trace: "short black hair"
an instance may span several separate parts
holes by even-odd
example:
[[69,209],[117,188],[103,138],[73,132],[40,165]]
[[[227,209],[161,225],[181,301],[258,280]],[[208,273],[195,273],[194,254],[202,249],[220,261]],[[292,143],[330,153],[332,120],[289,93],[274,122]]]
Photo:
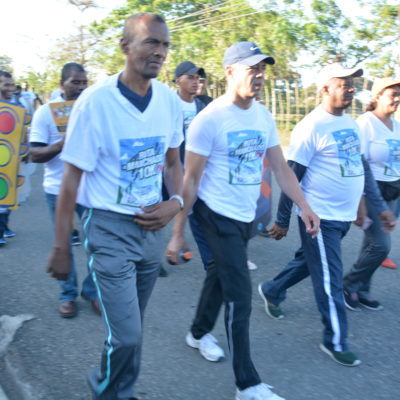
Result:
[[0,70],[0,77],[11,78],[12,78],[12,76],[10,72],[4,70]]
[[69,78],[73,71],[84,72],[86,72],[84,68],[81,64],[73,62],[69,62],[71,63],[66,63],[63,67],[61,73],[61,82],[63,82],[67,80]]
[[142,13],[137,13],[132,15],[125,21],[122,35],[122,39],[126,40],[129,42],[133,39],[133,35],[131,27],[133,23],[133,26],[142,19],[145,18],[149,19],[149,20],[161,23],[166,24],[166,22],[163,17],[157,14],[148,12],[140,12]]
[[200,78],[202,79],[206,79],[207,77],[207,75],[204,69],[202,68],[200,68],[198,73],[199,73]]

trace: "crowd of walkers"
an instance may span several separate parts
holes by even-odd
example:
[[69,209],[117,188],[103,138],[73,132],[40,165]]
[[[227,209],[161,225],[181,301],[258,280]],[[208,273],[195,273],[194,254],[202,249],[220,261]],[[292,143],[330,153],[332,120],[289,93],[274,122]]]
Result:
[[[59,309],[60,317],[71,318],[77,314],[76,298],[80,294],[103,320],[105,339],[99,367],[89,372],[88,380],[94,400],[134,400],[141,359],[143,314],[163,263],[164,252],[171,264],[179,264],[190,249],[184,233],[187,218],[205,269],[205,276],[194,317],[186,336],[186,345],[196,349],[208,361],[217,362],[226,356],[212,332],[222,306],[231,362],[235,379],[235,400],[285,400],[263,382],[252,359],[250,321],[252,293],[247,249],[260,191],[265,157],[281,190],[277,216],[268,233],[274,239],[281,240],[288,232],[292,207],[295,202],[301,242],[292,259],[273,279],[259,283],[258,292],[264,302],[266,314],[274,319],[286,318],[282,305],[290,287],[310,276],[323,327],[320,349],[334,361],[349,368],[359,365],[362,359],[349,349],[346,310],[383,310],[383,305],[371,295],[371,279],[379,266],[387,261],[391,245],[390,239],[400,207],[400,124],[393,117],[400,103],[400,78],[375,79],[368,111],[355,120],[345,113],[354,98],[354,80],[365,73],[361,67],[347,68],[336,62],[321,68],[316,83],[322,102],[298,123],[292,133],[285,160],[275,122],[269,110],[257,100],[264,82],[266,67],[279,68],[273,57],[264,53],[256,43],[248,41],[235,42],[224,51],[222,67],[227,81],[226,93],[214,100],[205,93],[206,71],[187,60],[177,65],[174,75],[175,92],[156,79],[168,53],[170,32],[163,18],[153,13],[137,13],[126,19],[120,44],[125,60],[124,70],[88,88],[87,73],[82,65],[71,62],[62,68],[59,94],[34,112],[29,134],[30,161],[44,164],[43,189],[56,232],[46,271],[60,282]],[[72,250],[75,212],[82,222],[88,272],[80,292]],[[364,236],[359,255],[345,276],[341,255],[341,243],[353,222],[363,230]],[[15,89],[12,75],[0,74],[0,101],[11,102]],[[66,128],[58,124],[53,113],[55,104],[72,107]],[[9,209],[2,207],[0,211],[0,240],[15,234],[8,226]],[[161,245],[163,228],[172,220],[172,233],[165,252]]]

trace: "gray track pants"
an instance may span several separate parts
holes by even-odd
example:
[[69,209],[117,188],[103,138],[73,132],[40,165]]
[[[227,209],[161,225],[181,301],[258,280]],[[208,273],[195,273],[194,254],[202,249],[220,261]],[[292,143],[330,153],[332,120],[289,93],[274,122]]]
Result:
[[161,263],[162,249],[162,242],[161,231],[155,232],[145,231],[133,222],[132,216],[94,209],[90,209],[85,212],[82,220],[86,237],[85,245],[89,258],[89,267],[98,292],[98,298],[102,308],[106,337],[102,354],[100,370],[91,371],[88,380],[96,400],[128,400],[134,396],[134,386],[139,373],[141,355],[143,314],[158,275]]

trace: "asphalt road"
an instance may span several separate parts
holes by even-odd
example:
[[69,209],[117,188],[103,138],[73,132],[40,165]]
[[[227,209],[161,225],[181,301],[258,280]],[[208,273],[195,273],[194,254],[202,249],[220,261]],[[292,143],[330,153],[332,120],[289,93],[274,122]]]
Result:
[[[384,311],[349,312],[349,344],[362,360],[360,367],[349,368],[338,365],[318,349],[322,328],[309,279],[291,289],[283,306],[288,318],[280,321],[271,320],[263,311],[263,303],[256,290],[259,282],[273,277],[292,256],[299,242],[296,223],[293,223],[288,237],[279,243],[260,236],[251,240],[248,257],[260,267],[251,273],[253,284],[253,310],[251,322],[252,355],[262,379],[275,387],[275,391],[289,400],[400,400],[399,347],[400,317],[399,270],[378,269],[373,284],[373,295],[384,304]],[[56,282],[45,274],[45,266],[53,238],[53,232],[41,186],[41,167],[38,167],[32,179],[33,189],[30,199],[11,215],[11,226],[18,234],[0,249],[0,316],[33,316],[17,330],[11,343],[0,352],[0,384],[10,400],[90,400],[85,378],[87,370],[98,364],[104,338],[101,319],[93,313],[88,303],[78,298],[79,314],[75,319],[61,319],[57,312],[58,287]],[[170,276],[158,280],[147,311],[142,368],[138,384],[138,397],[142,400],[232,400],[234,396],[234,383],[229,358],[220,363],[208,363],[194,350],[186,346],[184,339],[193,315],[204,274],[197,251],[191,263],[176,267],[167,267]],[[354,226],[343,242],[343,258],[347,270],[357,255],[362,233]],[[85,273],[85,255],[83,247],[74,247],[81,281]],[[222,318],[220,317],[213,333],[228,354]],[[399,229],[393,234],[392,258],[400,263],[400,236]]]

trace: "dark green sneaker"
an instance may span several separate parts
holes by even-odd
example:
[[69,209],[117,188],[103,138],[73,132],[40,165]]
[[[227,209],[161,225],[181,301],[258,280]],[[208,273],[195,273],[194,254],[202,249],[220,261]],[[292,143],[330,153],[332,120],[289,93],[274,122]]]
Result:
[[360,296],[359,301],[360,305],[365,308],[370,309],[368,310],[378,311],[383,309],[383,306],[376,300],[374,300],[370,298],[361,298]]
[[342,365],[350,367],[358,366],[361,362],[356,356],[355,354],[350,351],[345,351],[341,352],[328,349],[325,345],[321,343],[320,345],[320,349],[325,353],[329,355],[334,361]]
[[275,305],[267,300],[262,290],[262,284],[258,284],[258,291],[262,299],[264,300],[266,314],[267,313],[271,318],[276,319],[283,319],[285,316],[285,314],[280,307]]

